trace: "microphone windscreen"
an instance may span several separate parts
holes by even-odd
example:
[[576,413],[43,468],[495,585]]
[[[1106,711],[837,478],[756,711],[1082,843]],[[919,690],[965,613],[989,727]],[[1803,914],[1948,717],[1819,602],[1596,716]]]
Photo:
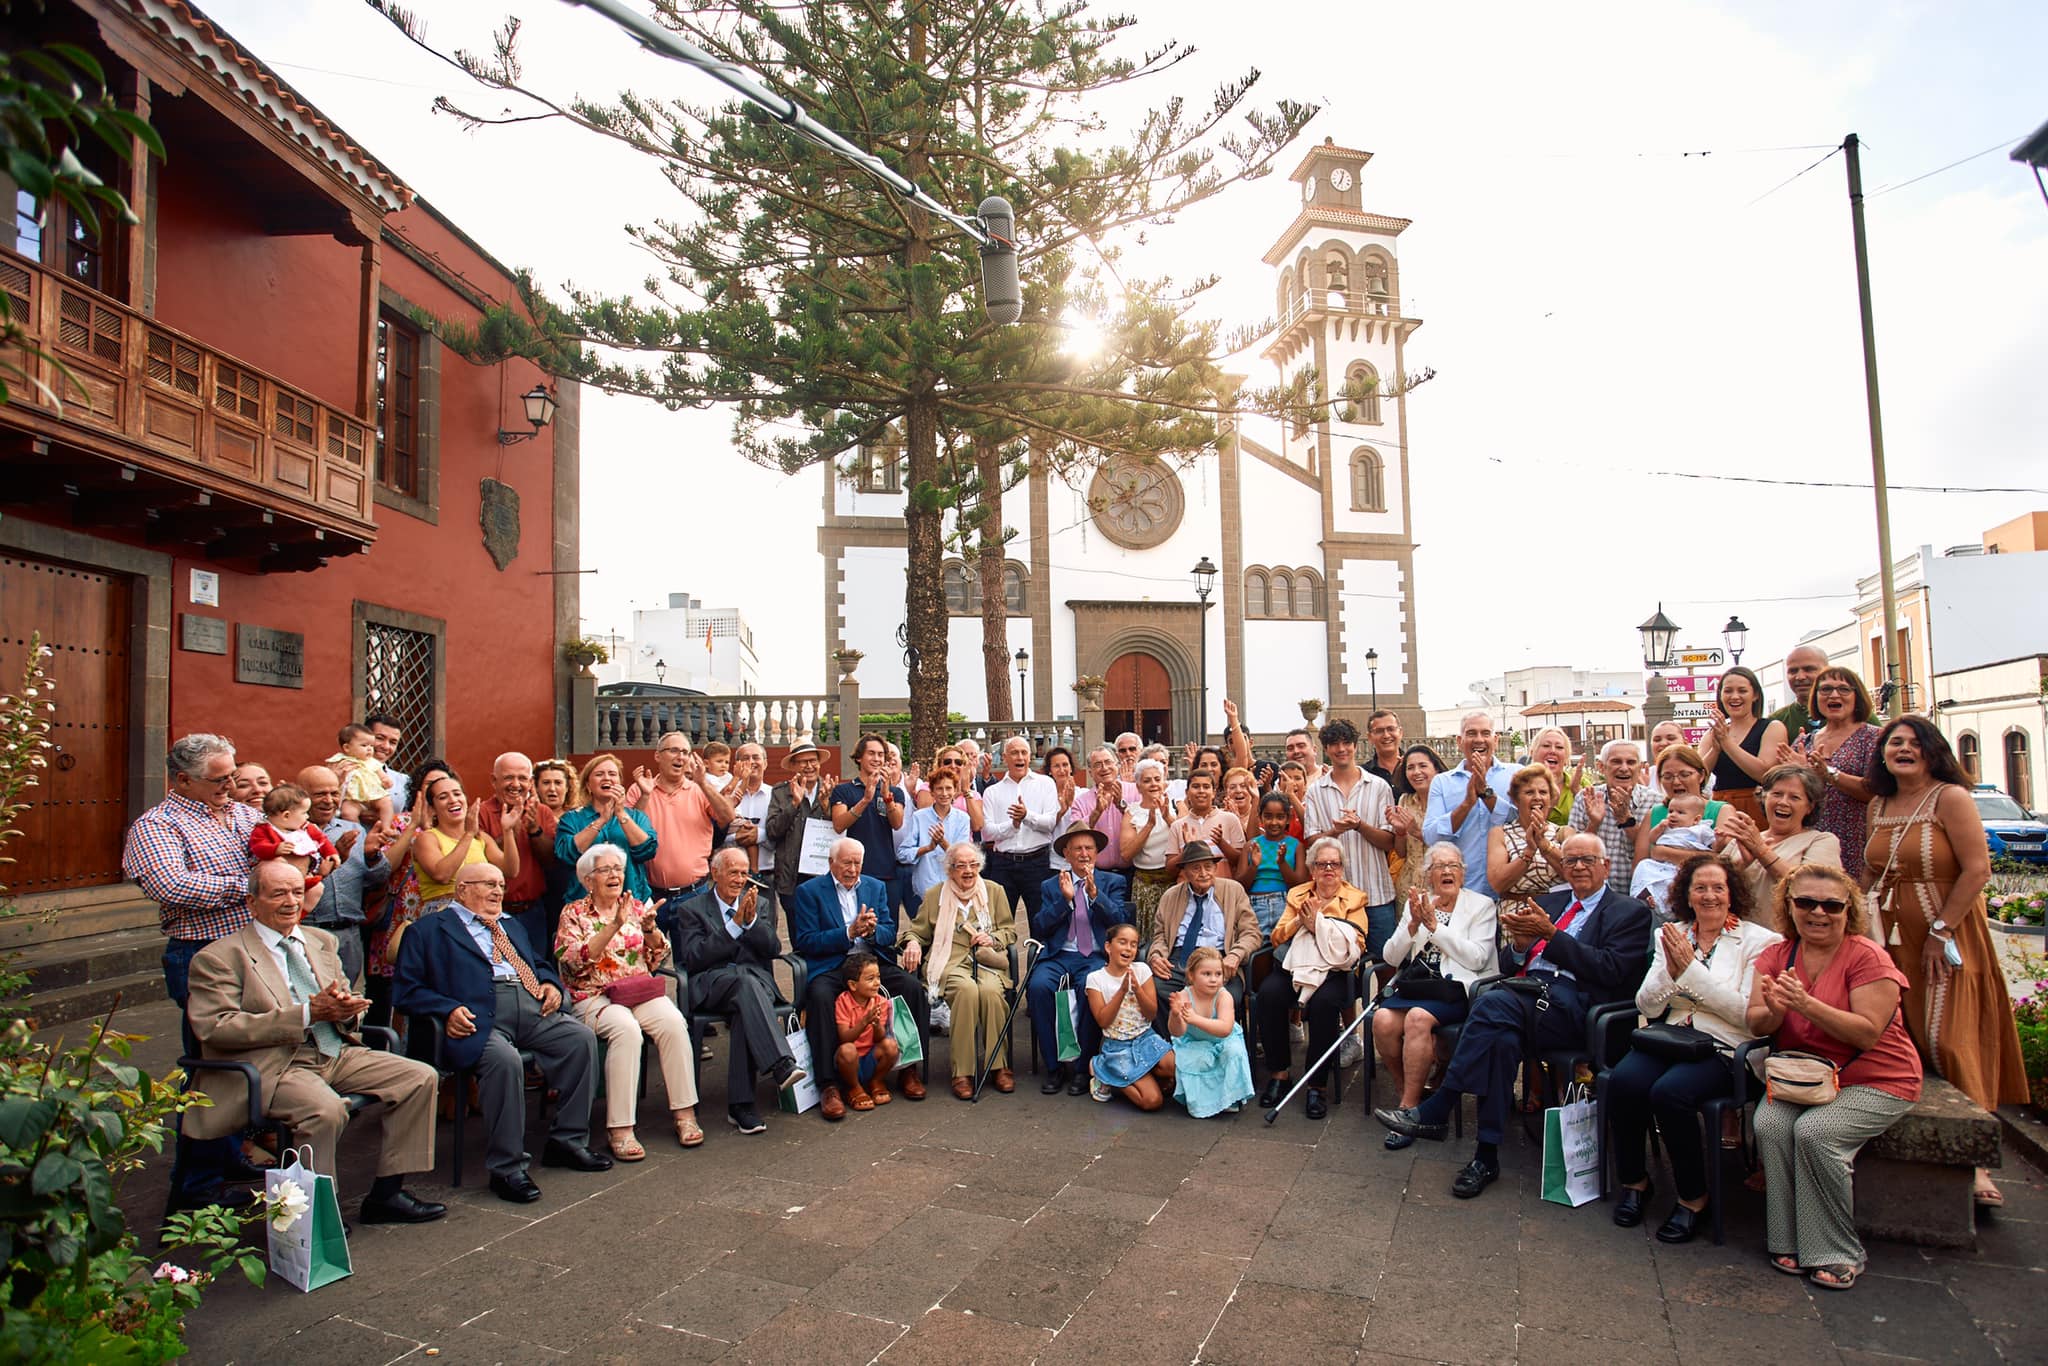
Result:
[[1022,312],[1021,285],[1017,250],[1014,244],[1015,229],[1013,208],[1006,198],[992,195],[980,204],[977,212],[991,236],[1000,240],[980,247],[984,306],[990,320],[999,325],[1012,325],[1020,320]]

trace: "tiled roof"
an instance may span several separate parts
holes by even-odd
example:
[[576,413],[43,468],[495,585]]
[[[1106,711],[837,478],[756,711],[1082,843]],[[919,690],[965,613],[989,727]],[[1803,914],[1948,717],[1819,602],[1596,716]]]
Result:
[[1357,228],[1397,235],[1411,225],[1411,220],[1329,205],[1308,205],[1302,207],[1296,218],[1280,236],[1262,259],[1269,265],[1278,264],[1298,241],[1305,228],[1317,224]]
[[1367,150],[1339,146],[1327,140],[1310,147],[1289,177],[1291,181],[1298,183],[1306,178],[1310,164],[1320,155],[1340,156],[1357,158],[1361,167],[1374,155]]

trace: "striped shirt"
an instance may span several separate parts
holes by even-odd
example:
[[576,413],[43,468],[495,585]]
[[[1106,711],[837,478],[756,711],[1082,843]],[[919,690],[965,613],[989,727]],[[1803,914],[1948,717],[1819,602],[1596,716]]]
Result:
[[255,807],[231,802],[221,816],[205,803],[173,793],[138,818],[128,832],[123,857],[123,871],[160,905],[160,928],[170,938],[210,941],[232,934],[252,922],[247,906],[247,883],[250,865],[249,834],[263,818]]
[[[1634,827],[1622,828],[1611,803],[1594,833],[1602,840],[1611,867],[1605,886],[1621,897],[1630,895],[1634,855]],[[1597,789],[1605,792],[1607,785],[1589,782],[1573,801],[1569,823],[1572,830],[1587,833],[1590,825],[1586,796]],[[1654,795],[1648,785],[1637,783],[1631,789],[1629,814],[1639,822],[1646,818],[1655,803]]]
[[[1304,851],[1319,837],[1330,832],[1340,815],[1349,814],[1376,828],[1384,828],[1392,802],[1391,790],[1385,782],[1361,768],[1348,798],[1326,770],[1304,791]],[[1394,902],[1395,893],[1386,853],[1368,842],[1362,834],[1354,830],[1334,836],[1345,857],[1345,881],[1362,891],[1369,907]]]

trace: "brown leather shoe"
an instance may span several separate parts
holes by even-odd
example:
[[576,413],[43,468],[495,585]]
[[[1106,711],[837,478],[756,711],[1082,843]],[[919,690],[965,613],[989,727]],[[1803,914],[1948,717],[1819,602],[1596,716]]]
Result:
[[912,1101],[922,1101],[926,1095],[926,1088],[917,1069],[912,1067],[901,1070],[899,1077],[899,1088],[905,1099]]
[[1000,1068],[995,1070],[991,1078],[992,1084],[998,1092],[1007,1094],[1014,1092],[1016,1084],[1013,1070],[1006,1068]]
[[821,1091],[820,1111],[823,1118],[829,1122],[837,1122],[843,1119],[846,1113],[846,1106],[837,1085],[825,1085]]
[[971,1101],[974,1097],[974,1089],[972,1079],[964,1076],[955,1076],[952,1080],[951,1086],[952,1092],[957,1098],[963,1101]]

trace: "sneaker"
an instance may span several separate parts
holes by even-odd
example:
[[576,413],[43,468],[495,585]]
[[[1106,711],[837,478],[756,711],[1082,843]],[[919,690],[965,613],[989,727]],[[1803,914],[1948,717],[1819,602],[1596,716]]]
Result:
[[1290,1025],[1290,1037],[1293,1044],[1297,1047],[1306,1047],[1306,1030],[1305,1023],[1297,1020]]
[[1358,1033],[1354,1031],[1346,1036],[1338,1055],[1338,1066],[1346,1069],[1359,1064],[1363,1058],[1363,1045]]
[[1114,1093],[1098,1079],[1091,1077],[1089,1085],[1091,1099],[1100,1103],[1106,1103],[1114,1099]]
[[782,1089],[805,1080],[808,1075],[805,1069],[792,1058],[783,1058],[777,1065],[772,1075],[773,1085],[778,1089]]
[[754,1106],[750,1104],[729,1107],[728,1120],[743,1135],[765,1134],[767,1127]]

